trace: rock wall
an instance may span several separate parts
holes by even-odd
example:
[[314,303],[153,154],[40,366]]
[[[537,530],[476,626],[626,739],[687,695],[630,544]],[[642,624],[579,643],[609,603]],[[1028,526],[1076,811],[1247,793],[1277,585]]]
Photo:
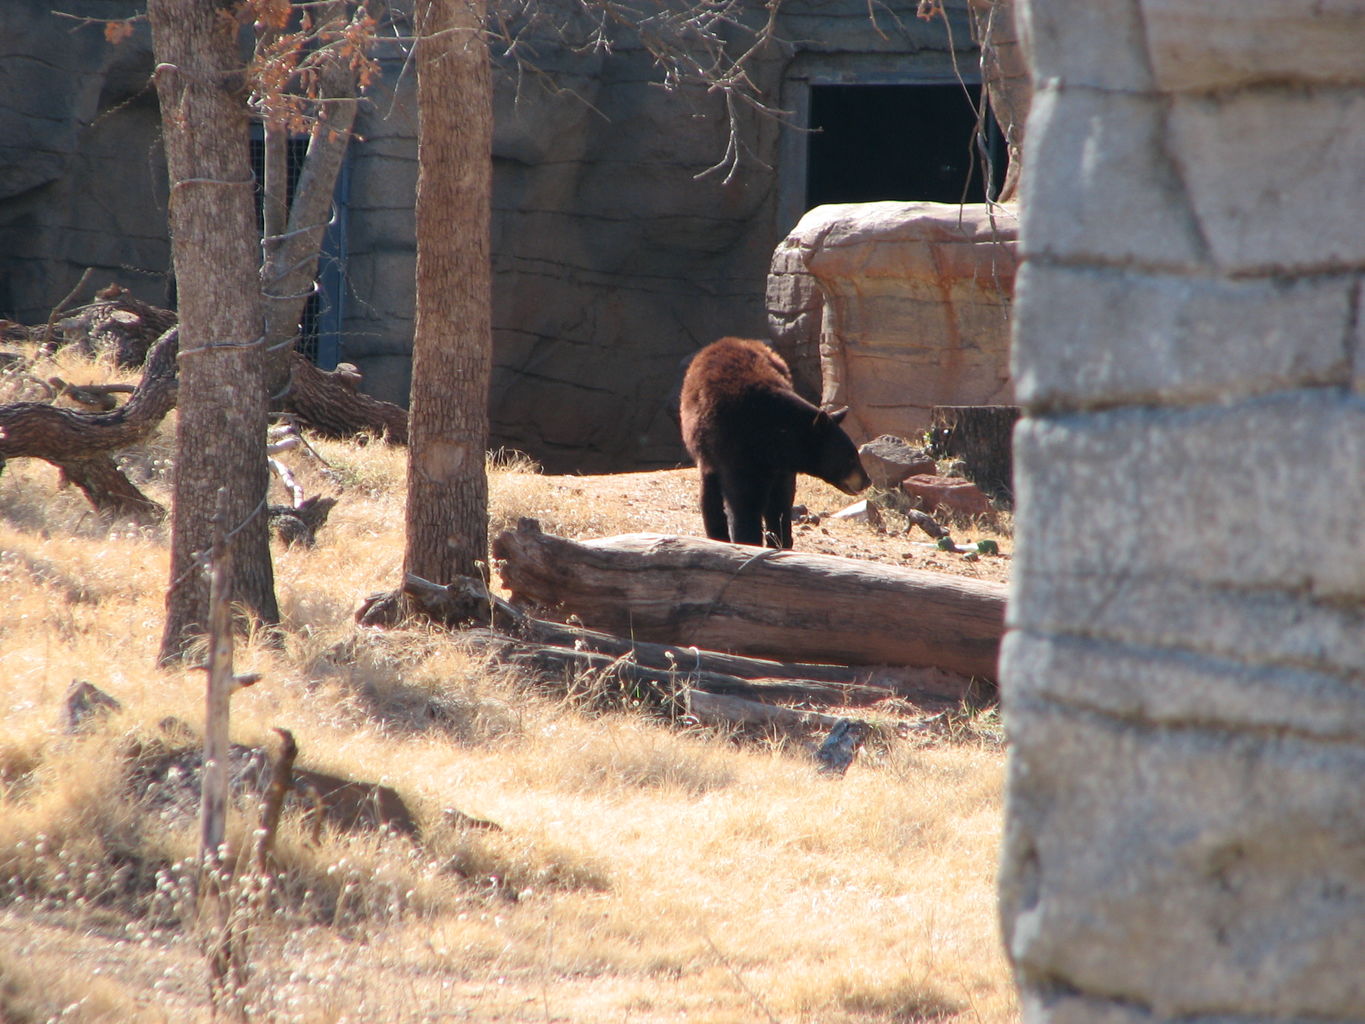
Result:
[[[166,231],[166,178],[159,140],[159,108],[149,79],[153,66],[149,28],[140,22],[133,35],[115,47],[106,41],[100,24],[82,26],[57,16],[48,0],[7,0],[0,12],[0,228],[0,316],[28,323],[43,322],[89,266],[94,268],[90,291],[116,279],[147,301],[165,306],[170,249]],[[73,15],[113,19],[135,14],[142,5],[132,2],[77,0],[60,8]]]
[[[523,75],[504,64],[497,74],[494,155],[494,369],[490,407],[493,443],[527,450],[551,469],[588,471],[674,465],[685,458],[670,401],[690,354],[723,334],[764,335],[764,286],[773,249],[796,218],[805,136],[792,126],[745,115],[742,170],[731,179],[702,173],[723,156],[729,139],[721,97],[696,89],[660,90],[657,71],[632,39],[622,38],[611,54],[573,54],[555,35],[570,19],[548,1],[528,9],[551,16],[522,41],[540,67]],[[164,179],[146,25],[119,47],[108,46],[98,25],[77,30],[53,13],[51,0],[6,0],[0,6],[0,46],[6,74],[0,117],[0,317],[40,322],[90,266],[98,267],[91,287],[117,279],[146,301],[164,305],[170,298]],[[385,74],[360,111],[345,189],[341,359],[360,365],[368,392],[403,403],[408,395],[413,308],[416,124],[413,79],[403,49],[391,41],[379,50]],[[875,28],[862,0],[785,0],[778,35],[751,73],[770,103],[801,113],[802,82],[898,81],[924,73],[933,81],[953,81],[955,63],[943,21],[918,19],[914,0],[878,5]],[[975,71],[965,0],[947,4],[962,71]],[[139,10],[136,0],[73,0],[62,9],[103,19]]]
[[809,212],[775,251],[767,287],[769,330],[776,347],[790,360],[798,385],[830,405],[850,407],[845,429],[860,442],[886,433],[913,439],[930,426],[930,407],[943,404],[1013,404],[1009,364],[1011,309],[1015,275],[1017,219],[1012,207],[923,203],[870,203],[819,207]]
[[1365,7],[1294,0],[1181,3],[1174,0],[1020,0],[1036,90],[1025,145],[1014,377],[1026,415],[1016,433],[1017,550],[1002,674],[1011,750],[1001,892],[1005,933],[1030,1024],[1185,1022],[1365,1021],[1365,560],[1360,554],[1365,486],[1365,232],[1360,231],[1365,130]]

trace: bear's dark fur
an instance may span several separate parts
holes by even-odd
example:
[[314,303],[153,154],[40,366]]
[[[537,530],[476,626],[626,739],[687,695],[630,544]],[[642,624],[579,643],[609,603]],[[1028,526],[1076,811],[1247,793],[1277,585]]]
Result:
[[701,509],[708,538],[781,548],[792,547],[791,512],[797,472],[816,476],[852,495],[870,484],[852,441],[838,424],[847,410],[828,413],[794,393],[789,367],[771,348],[759,341],[725,337],[698,352],[687,369],[681,392],[681,423],[684,442],[701,472]]

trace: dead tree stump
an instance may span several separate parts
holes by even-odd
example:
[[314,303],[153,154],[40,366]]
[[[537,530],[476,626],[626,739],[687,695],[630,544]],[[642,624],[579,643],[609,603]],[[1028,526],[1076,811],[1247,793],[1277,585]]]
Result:
[[358,390],[359,372],[345,364],[332,372],[321,370],[296,350],[290,358],[290,389],[284,400],[284,407],[296,416],[301,425],[326,437],[343,438],[367,433],[404,446],[408,440],[408,415],[401,406],[374,398]]
[[966,465],[966,476],[999,505],[1013,506],[1012,465],[1012,430],[1022,411],[1016,406],[991,405],[987,406],[936,406],[931,409],[931,450],[936,458],[960,458]]

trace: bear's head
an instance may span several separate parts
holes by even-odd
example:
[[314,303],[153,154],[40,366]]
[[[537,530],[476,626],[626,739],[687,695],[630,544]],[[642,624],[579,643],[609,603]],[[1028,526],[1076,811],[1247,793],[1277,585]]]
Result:
[[819,409],[812,425],[814,444],[810,447],[814,457],[811,467],[805,471],[822,479],[848,494],[855,494],[867,488],[871,482],[862,465],[856,446],[840,425],[848,411],[847,407],[834,410]]

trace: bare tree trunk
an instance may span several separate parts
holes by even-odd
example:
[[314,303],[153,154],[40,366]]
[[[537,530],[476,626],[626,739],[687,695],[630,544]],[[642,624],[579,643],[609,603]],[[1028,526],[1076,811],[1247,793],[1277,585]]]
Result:
[[1016,22],[1014,0],[970,0],[973,33],[981,49],[982,74],[992,113],[1005,139],[1008,163],[1004,180],[997,201],[1006,202],[1016,199],[1019,191],[1025,123],[1032,97],[1032,85],[1020,43]]
[[149,0],[148,9],[158,64],[156,78],[171,186],[169,205],[181,329],[179,411],[173,496],[171,577],[161,659],[177,657],[192,638],[206,632],[210,589],[199,564],[211,545],[217,488],[227,486],[225,509],[233,550],[233,592],[252,614],[271,624],[278,620],[265,512],[267,469],[265,454],[266,402],[258,251],[242,62],[234,23],[215,0]]
[[[310,134],[306,157],[290,201],[286,201],[287,137],[282,128],[266,126],[266,195],[263,275],[267,332],[267,389],[272,403],[279,403],[290,384],[290,361],[306,304],[313,291],[322,239],[331,215],[332,200],[356,114],[357,85],[355,72],[341,55],[334,54],[321,73],[323,101]],[[334,0],[313,10],[317,24],[347,19],[347,4]]]
[[487,50],[481,33],[485,7],[482,0],[420,0],[416,6],[419,125],[419,173],[416,206],[417,235],[416,312],[412,376],[405,571],[443,584],[460,575],[479,575],[475,563],[487,558],[487,485],[484,462],[487,439],[487,397],[491,357],[489,234],[491,181],[491,84]]

